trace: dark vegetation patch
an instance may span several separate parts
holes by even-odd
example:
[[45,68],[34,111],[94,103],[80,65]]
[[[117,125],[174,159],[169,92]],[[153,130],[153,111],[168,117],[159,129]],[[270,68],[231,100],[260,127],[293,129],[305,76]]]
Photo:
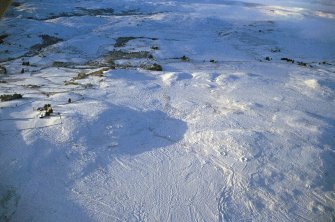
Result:
[[28,19],[44,20],[48,20],[53,19],[64,17],[86,16],[107,16],[114,15],[114,11],[112,8],[94,9],[90,9],[79,7],[76,8],[76,9],[71,12],[63,12],[59,14],[55,14],[51,13],[48,17],[41,19],[37,19],[33,17],[28,17]]
[[112,61],[124,59],[139,59],[148,58],[150,54],[149,52],[145,51],[134,52],[118,51],[115,50],[110,52],[104,57],[106,61]]
[[212,63],[216,63],[217,61],[213,59],[211,59],[210,62]]
[[85,73],[80,73],[75,77],[74,77],[71,79],[72,81],[84,79],[88,77],[90,75]]
[[300,61],[296,61],[292,59],[285,57],[280,59],[283,61],[285,61],[293,64],[294,63],[295,63],[300,66],[307,67],[311,67],[311,68],[314,66],[307,64],[309,63],[307,63]]
[[0,83],[6,83],[8,82],[4,80],[0,80]]
[[118,38],[117,38],[115,43],[114,46],[114,47],[118,48],[116,47],[123,47],[130,41],[139,37],[120,37]]
[[70,67],[74,65],[74,63],[70,62],[55,61],[52,63],[53,68],[54,67]]
[[30,62],[28,60],[27,62],[23,61],[22,64],[24,66],[30,66]]
[[159,50],[159,47],[157,46],[151,46],[151,49],[154,50]]
[[7,69],[4,67],[0,65],[0,74],[7,74]]
[[42,107],[38,107],[37,110],[41,112],[40,116],[38,117],[43,118],[45,118],[43,117],[50,116],[53,112],[53,108],[52,110],[51,104],[46,104]]
[[140,67],[143,69],[153,71],[161,71],[163,70],[161,65],[160,65],[156,63],[152,64],[142,64]]
[[70,81],[72,80],[69,81],[65,80],[64,83],[65,86],[72,85],[79,85],[79,83],[78,82]]
[[183,61],[186,62],[190,61],[190,58],[184,55],[180,58],[182,62]]
[[68,81],[64,81],[64,84],[67,85],[80,85],[76,82],[74,81],[79,80],[87,78],[87,77],[92,76],[103,77],[103,73],[106,71],[110,70],[112,68],[106,67],[95,71],[86,73],[82,72],[78,74],[78,75],[74,77],[70,80]]
[[31,84],[27,84],[29,85],[24,85],[24,87],[32,89],[37,89],[41,87],[42,86]]
[[104,16],[113,15],[114,11],[114,9],[110,8],[93,9],[90,9],[79,7],[76,8],[78,9],[83,13],[81,14],[92,16]]
[[282,62],[283,61],[289,62],[292,63],[296,62],[292,59],[285,57],[281,58]]
[[14,7],[20,7],[22,4],[19,2],[13,2],[11,5]]
[[330,63],[326,61],[321,61],[323,62],[319,62],[319,65],[332,65]]
[[0,37],[0,44],[4,43],[4,39],[8,37],[8,34],[1,34]]
[[85,67],[85,64],[76,63],[70,62],[54,61],[52,64],[53,67],[57,67],[70,68],[75,69],[81,66],[81,67]]
[[40,35],[38,36],[42,39],[42,43],[38,44],[35,45],[31,47],[31,51],[30,54],[34,52],[38,52],[47,47],[51,45],[53,45],[59,42],[63,41],[63,39],[56,37],[44,34],[45,35]]
[[7,101],[15,100],[20,99],[22,99],[22,95],[20,94],[15,93],[13,94],[6,94],[0,95],[0,99],[2,102]]
[[281,52],[281,49],[277,47],[273,48],[272,48],[269,50],[273,53],[277,53]]
[[12,221],[12,216],[16,213],[16,209],[20,198],[17,194],[15,189],[14,188],[10,188],[5,190],[4,191],[0,197],[0,221],[7,222]]
[[296,63],[301,66],[307,67],[307,63],[299,61]]
[[266,61],[271,61],[272,59],[272,58],[268,56],[266,57],[265,58]]
[[46,46],[52,45],[57,43],[61,41],[63,41],[63,39],[56,37],[44,34],[45,35],[39,35],[40,38],[42,38],[42,44]]
[[52,13],[48,16],[44,18],[36,18],[31,16],[27,17],[28,19],[41,20],[41,21],[53,19],[68,17],[90,16],[121,16],[142,15],[153,15],[158,13],[142,13],[137,10],[127,10],[119,12],[115,12],[114,9],[110,8],[94,9],[90,9],[79,7],[76,8],[76,9],[70,12],[63,12],[59,14],[54,14]]
[[266,21],[257,21],[250,24],[248,26],[256,27],[263,26],[274,25],[275,23],[274,21],[270,20]]
[[135,37],[129,36],[131,37],[119,37],[117,38],[115,43],[114,46],[116,48],[123,47],[130,41],[136,39],[144,39],[157,40],[157,38],[141,37]]
[[[141,15],[145,14],[143,13],[138,10],[134,9],[130,10],[126,10],[121,12],[115,13],[113,14],[116,16],[127,16],[137,15]],[[154,13],[146,13],[146,15],[152,15],[156,13]]]
[[72,78],[73,81],[77,80],[84,79],[90,76],[96,76],[101,77],[103,76],[103,72],[109,70],[109,68],[103,68],[105,69],[101,69],[93,72],[85,73],[80,73],[75,77]]

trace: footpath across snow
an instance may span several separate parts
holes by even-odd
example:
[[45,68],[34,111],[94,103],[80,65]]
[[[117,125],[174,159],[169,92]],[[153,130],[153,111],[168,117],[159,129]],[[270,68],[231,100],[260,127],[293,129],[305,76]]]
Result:
[[335,216],[335,5],[330,1],[319,3],[312,1],[229,1],[207,0],[153,1],[137,0],[115,1],[102,0],[96,1],[72,0],[52,2],[44,0],[16,1],[0,23],[0,174],[0,221],[232,221],[333,221]]

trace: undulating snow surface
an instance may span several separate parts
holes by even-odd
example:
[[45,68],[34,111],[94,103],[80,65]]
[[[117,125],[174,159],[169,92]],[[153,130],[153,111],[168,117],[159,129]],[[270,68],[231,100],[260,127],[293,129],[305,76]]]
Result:
[[[0,23],[0,95],[18,93],[23,95],[23,99],[0,102],[0,221],[236,221],[335,221],[335,208],[335,6],[333,1],[275,1],[173,0],[169,1],[123,0],[69,0],[63,1],[29,0],[14,4]],[[43,104],[50,104],[54,112],[49,117],[39,118]],[[164,71],[148,70],[160,66]]]

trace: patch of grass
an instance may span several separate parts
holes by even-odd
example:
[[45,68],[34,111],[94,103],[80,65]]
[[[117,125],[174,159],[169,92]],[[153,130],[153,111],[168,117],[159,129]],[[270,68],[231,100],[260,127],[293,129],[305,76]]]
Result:
[[13,215],[15,214],[18,203],[20,198],[17,194],[15,189],[14,188],[10,188],[5,190],[4,191],[0,197],[0,221],[7,222],[11,221]]
[[190,60],[190,58],[184,55],[180,58],[180,59],[185,62],[191,61]]
[[105,56],[105,60],[109,62],[112,62],[116,60],[127,59],[137,59],[148,58],[150,54],[150,53],[146,51],[132,52],[118,51],[114,50]]
[[321,61],[323,62],[319,62],[319,65],[322,65],[320,64],[325,65],[332,65],[330,63],[326,61]]
[[29,85],[24,85],[24,87],[31,88],[32,89],[36,89],[41,87],[42,86],[31,84],[27,84]]
[[85,84],[82,86],[86,89],[92,88],[95,86],[91,83],[87,83],[89,84]]
[[123,47],[130,41],[134,39],[136,39],[139,37],[121,37],[117,38],[115,43],[114,46],[114,47],[118,48],[116,47]]
[[76,82],[74,81],[84,79],[90,76],[93,76],[102,77],[104,72],[109,70],[112,68],[107,67],[103,67],[105,68],[102,68],[98,70],[92,72],[84,73],[82,72],[78,74],[78,75],[74,77],[70,80],[68,81],[64,81],[64,84],[67,85],[80,85]]
[[285,61],[293,63],[296,62],[294,60],[289,58],[284,57],[280,59],[283,61]]
[[90,9],[79,7],[76,8],[78,9],[83,13],[81,14],[93,16],[108,15],[113,15],[114,11],[114,9],[110,8],[91,9]]
[[19,2],[13,2],[11,5],[14,7],[20,7],[22,4]]
[[64,85],[80,85],[78,83],[71,80],[69,81],[64,81]]
[[0,65],[0,74],[7,74],[7,69],[4,67]]
[[70,62],[54,61],[52,65],[54,67],[71,67],[75,64],[74,63]]
[[53,45],[59,42],[63,41],[63,39],[56,37],[44,34],[43,35],[39,35],[39,36],[42,40],[42,43],[38,44],[35,45],[31,47],[31,50],[36,51],[40,51],[44,48],[49,47],[47,46]]
[[307,67],[307,63],[298,61],[297,64],[301,66]]
[[71,12],[63,12],[59,14],[55,14],[57,15],[51,13],[51,15],[47,17],[42,19],[38,19],[33,17],[26,17],[29,19],[42,20],[47,20],[65,17],[87,16],[85,15],[94,16],[104,16],[115,15],[114,10],[111,8],[93,9],[89,9],[81,7],[76,7],[76,10]]
[[146,70],[155,71],[161,71],[163,70],[161,65],[160,65],[156,63],[152,64],[142,64],[140,67]]
[[38,107],[37,110],[41,112],[42,112],[39,117],[42,118],[47,117],[45,116],[50,116],[53,112],[53,108],[52,110],[51,104],[46,104],[42,107]]
[[110,68],[104,67],[106,68],[99,69],[99,70],[88,73],[86,74],[89,76],[97,76],[102,77],[104,72],[110,70]]
[[85,73],[79,73],[78,75],[72,78],[73,81],[87,78],[89,75]]
[[277,47],[274,48],[273,49],[272,47],[271,52],[276,53],[281,52],[281,49]]
[[110,68],[105,68],[107,67],[100,69],[99,70],[87,73],[79,73],[75,78],[74,76],[71,80],[75,81],[76,80],[84,79],[90,76],[95,76],[102,77],[104,72],[110,70]]
[[22,95],[20,94],[15,93],[13,94],[6,94],[0,95],[0,99],[2,102],[7,101],[22,99]]
[[41,37],[43,42],[41,43],[44,45],[52,45],[57,43],[61,41],[63,41],[63,39],[57,37],[51,36],[45,34],[43,35],[39,35],[40,39]]
[[1,34],[0,37],[0,44],[4,43],[4,39],[8,37],[8,34]]

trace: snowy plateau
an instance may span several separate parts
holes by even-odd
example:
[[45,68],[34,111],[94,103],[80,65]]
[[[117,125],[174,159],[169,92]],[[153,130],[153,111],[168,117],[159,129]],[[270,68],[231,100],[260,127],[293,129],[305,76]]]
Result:
[[173,222],[214,221],[240,222],[245,221],[302,221],[335,222],[335,2],[331,0],[171,0],[18,0],[13,2],[0,22],[0,222],[14,222],[169,221]]

